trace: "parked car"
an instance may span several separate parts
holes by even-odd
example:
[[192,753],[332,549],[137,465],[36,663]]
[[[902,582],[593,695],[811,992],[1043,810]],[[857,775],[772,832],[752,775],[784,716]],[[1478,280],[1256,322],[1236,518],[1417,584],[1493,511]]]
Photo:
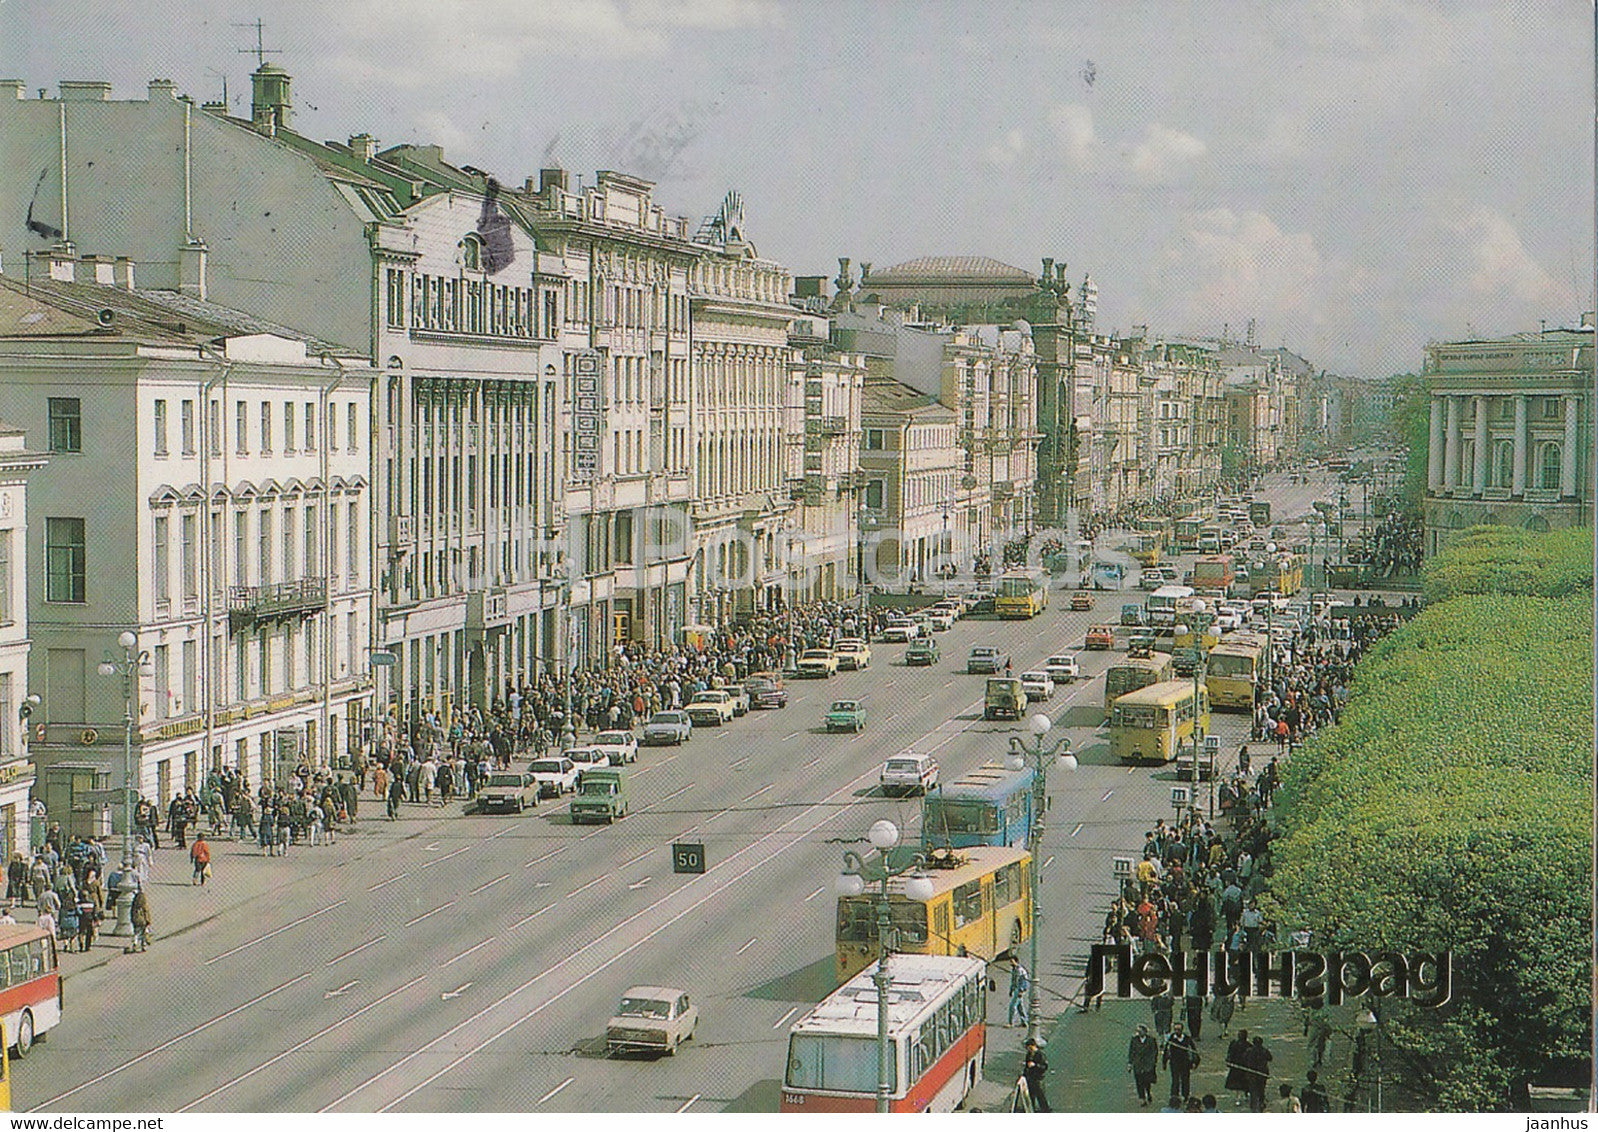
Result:
[[839,671],[850,670],[860,670],[869,667],[871,656],[870,648],[864,640],[859,638],[845,638],[838,641],[833,650],[836,655]]
[[601,820],[609,824],[626,816],[629,809],[629,798],[625,777],[620,769],[595,769],[585,774],[570,804],[569,812],[573,824],[580,824],[590,820]]
[[1069,684],[1079,678],[1080,672],[1078,657],[1074,654],[1057,654],[1048,658],[1043,669],[1056,684]]
[[1029,701],[1042,701],[1051,698],[1055,690],[1055,684],[1047,671],[1039,670],[1021,673],[1019,678],[1023,689]]
[[939,765],[930,755],[907,753],[890,757],[884,764],[879,776],[879,782],[884,794],[898,795],[911,794],[924,794],[938,783]]
[[1085,644],[1089,650],[1105,650],[1114,648],[1115,636],[1113,627],[1108,625],[1094,625],[1088,631]]
[[935,638],[925,638],[911,642],[905,654],[905,664],[913,666],[925,666],[935,664],[940,658],[940,648]]
[[881,641],[888,643],[905,643],[921,635],[921,628],[917,623],[908,618],[894,618],[887,621],[881,633]]
[[864,703],[858,700],[838,700],[833,702],[825,717],[825,724],[828,731],[846,730],[857,733],[863,730],[866,722],[866,709]]
[[615,1013],[606,1023],[606,1049],[610,1053],[649,1052],[670,1055],[684,1042],[694,1038],[698,1015],[686,992],[676,988],[642,985],[626,990]]
[[586,745],[573,747],[565,752],[566,758],[573,763],[576,771],[576,785],[580,787],[584,777],[589,771],[610,767],[609,751],[602,747]]
[[609,730],[599,733],[594,739],[591,745],[604,749],[609,757],[610,765],[615,766],[636,762],[638,751],[638,743],[631,730]]
[[1079,590],[1072,594],[1069,608],[1073,611],[1091,611],[1094,607],[1094,600],[1091,593],[1087,591]]
[[743,684],[730,684],[720,690],[726,692],[733,705],[734,717],[740,717],[745,715],[749,712],[751,705],[746,688]]
[[729,723],[734,719],[734,710],[732,701],[724,690],[707,690],[696,694],[687,706],[687,713],[694,726],[718,726]]
[[995,674],[1001,672],[1009,661],[1009,655],[995,646],[974,646],[970,652],[967,669],[969,674]]
[[1002,717],[1019,720],[1025,712],[1028,702],[1028,697],[1019,679],[999,676],[987,679],[984,707],[984,718],[990,720]]
[[805,678],[829,678],[838,672],[838,659],[830,649],[809,649],[802,654],[797,665],[797,676]]
[[948,611],[957,620],[964,616],[967,610],[967,605],[964,599],[958,596],[950,596],[942,599],[931,608],[936,609],[942,609]]
[[536,806],[539,795],[539,785],[530,774],[510,771],[491,772],[478,793],[478,809],[484,813],[506,811],[520,814],[525,808]]
[[774,673],[756,673],[744,680],[744,688],[749,695],[751,708],[756,709],[772,709],[785,708],[788,704],[789,694],[781,678]]
[[577,768],[570,758],[563,757],[534,759],[528,766],[528,772],[538,785],[538,797],[557,797],[575,791],[577,783]]
[[642,745],[652,746],[661,745],[678,745],[691,738],[692,721],[686,712],[677,710],[663,710],[653,714],[643,727]]

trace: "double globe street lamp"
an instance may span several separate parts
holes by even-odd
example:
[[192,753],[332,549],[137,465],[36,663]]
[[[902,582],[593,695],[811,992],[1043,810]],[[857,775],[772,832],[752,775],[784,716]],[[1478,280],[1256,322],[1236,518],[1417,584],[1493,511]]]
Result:
[[1027,727],[1034,739],[1029,747],[1020,736],[1010,736],[1006,766],[1017,771],[1028,768],[1034,772],[1031,801],[1032,809],[1028,846],[1032,858],[1029,872],[1030,890],[1030,930],[1029,953],[1030,971],[1028,1009],[1028,1039],[1041,1041],[1040,988],[1038,977],[1038,929],[1041,918],[1039,911],[1039,855],[1043,831],[1046,802],[1046,775],[1052,764],[1066,770],[1075,770],[1078,764],[1074,755],[1069,754],[1070,739],[1062,735],[1051,743],[1045,738],[1052,727],[1052,719],[1040,712],[1029,719]]
[[877,885],[877,918],[878,962],[872,980],[877,992],[877,1030],[878,1060],[876,1112],[888,1113],[892,1084],[892,1050],[889,1040],[889,997],[891,978],[888,968],[891,929],[889,882],[908,874],[903,893],[911,901],[924,905],[934,894],[934,884],[925,873],[925,858],[917,852],[895,864],[893,850],[899,845],[900,833],[895,823],[884,819],[873,823],[867,835],[877,853],[864,858],[852,850],[844,851],[844,869],[837,879],[835,887],[839,896],[856,897],[863,895],[869,885]]
[[141,885],[134,839],[134,800],[137,792],[132,755],[132,739],[135,715],[133,708],[137,677],[146,671],[150,661],[149,651],[138,651],[136,633],[125,631],[118,636],[122,657],[108,651],[97,670],[102,677],[122,676],[124,703],[124,834],[120,876],[116,887],[116,922],[109,934],[119,936],[132,935],[131,910],[134,897]]
[[[1206,657],[1202,639],[1208,628],[1207,605],[1202,599],[1195,599],[1190,610],[1191,625],[1179,622],[1174,629],[1175,637],[1180,638],[1192,633],[1193,685],[1192,708],[1194,721],[1192,743],[1193,766],[1192,775],[1192,790],[1189,800],[1189,809],[1196,813],[1200,778],[1200,754],[1204,736],[1204,720],[1201,708],[1199,687]],[[1212,762],[1210,774],[1213,795],[1215,768]],[[1213,820],[1213,801],[1210,814]]]

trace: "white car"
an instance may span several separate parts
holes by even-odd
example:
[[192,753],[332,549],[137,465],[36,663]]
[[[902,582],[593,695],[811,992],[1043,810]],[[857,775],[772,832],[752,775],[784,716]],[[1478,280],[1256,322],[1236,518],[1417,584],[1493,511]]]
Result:
[[839,670],[860,670],[869,667],[871,656],[870,648],[862,638],[845,638],[839,640],[834,647]]
[[732,700],[724,690],[707,690],[696,694],[686,708],[687,713],[694,726],[721,725],[731,723],[734,718],[734,706]]
[[608,768],[611,764],[609,753],[609,748],[591,745],[574,747],[565,752],[565,756],[574,766],[576,773],[576,785],[580,787],[583,774],[590,770]]
[[927,620],[935,631],[947,631],[953,628],[955,616],[951,609],[934,607],[926,612]]
[[888,643],[905,643],[920,635],[920,626],[908,618],[888,620],[881,634],[881,641]]
[[552,757],[532,760],[527,769],[537,784],[539,797],[557,797],[576,790],[578,771],[571,759],[564,757]]
[[654,986],[635,986],[626,991],[615,1013],[606,1023],[606,1048],[611,1053],[636,1052],[673,1055],[680,1044],[694,1037],[698,1015],[686,992],[679,989]]
[[1221,632],[1225,632],[1241,628],[1243,621],[1242,616],[1235,611],[1223,609],[1215,616],[1214,627]]
[[602,732],[594,738],[592,745],[604,749],[609,757],[610,765],[616,766],[636,762],[638,755],[638,743],[632,732],[625,730],[612,730]]
[[1056,684],[1066,684],[1074,682],[1081,675],[1077,654],[1058,654],[1047,659],[1044,668],[1045,673]]
[[1022,688],[1029,702],[1046,700],[1052,697],[1055,689],[1055,682],[1046,670],[1022,672],[1019,677]]
[[879,781],[884,794],[924,794],[938,783],[939,768],[935,759],[928,755],[909,753],[891,757],[884,764],[879,776]]

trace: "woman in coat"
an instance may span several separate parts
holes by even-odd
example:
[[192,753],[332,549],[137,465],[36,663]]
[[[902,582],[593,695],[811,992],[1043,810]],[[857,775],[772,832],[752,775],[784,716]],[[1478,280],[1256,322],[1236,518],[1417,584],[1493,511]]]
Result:
[[148,934],[152,923],[146,891],[142,886],[134,895],[130,913],[130,918],[133,930],[132,949],[141,952],[147,950]]

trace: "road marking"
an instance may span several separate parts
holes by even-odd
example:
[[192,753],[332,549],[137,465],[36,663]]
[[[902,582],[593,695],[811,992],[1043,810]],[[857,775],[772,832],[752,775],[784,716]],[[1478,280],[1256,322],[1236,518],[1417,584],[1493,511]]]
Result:
[[569,1077],[564,1081],[555,1087],[534,1103],[541,1104],[547,1101],[562,1091],[574,1081],[576,1077]]
[[452,991],[440,993],[441,1001],[448,1000],[460,997],[466,989],[468,989],[474,984],[469,981]]
[[825,891],[826,886],[821,886],[804,899],[804,902],[808,902]]
[[943,686],[945,689],[951,687],[955,682],[954,678],[944,682]]
[[663,802],[669,801],[680,795],[693,787],[695,783],[689,783],[670,794],[658,800],[655,804],[657,805]]
[[1084,823],[1078,823],[1069,836],[1074,838],[1084,827]]
[[323,966],[331,966],[336,964],[388,938],[386,932],[326,962]]
[[502,830],[490,836],[487,840],[495,840],[510,833],[519,828],[521,823],[517,823]]
[[783,1026],[793,1015],[797,1013],[800,1008],[796,1006],[787,1012],[773,1024],[772,1028],[775,1030]]
[[472,847],[468,846],[464,846],[441,857],[435,858],[419,867],[424,870],[467,851]]
[[1113,795],[1114,791],[1113,789],[1106,791],[1104,795],[1101,798],[1101,802],[1107,801],[1110,796]]
[[426,979],[427,975],[420,975],[415,978],[303,1040],[298,1044],[250,1070],[220,1085],[176,1111],[187,1112],[224,1091],[270,1068],[279,1062],[306,1048],[324,1036],[358,1018]]
[[436,851],[441,848],[440,843],[434,842],[424,847],[424,850],[429,852]]
[[526,863],[523,867],[530,868],[561,853],[566,852],[565,847],[561,847]]
[[728,807],[706,819],[696,828],[701,828],[705,825],[732,811],[732,807]]
[[769,783],[745,798],[741,802],[747,802],[774,788],[774,783]]
[[1043,863],[1042,867],[1045,868],[1052,864],[1055,859],[1054,855],[1050,855]]
[[454,905],[455,901],[451,901],[439,906],[428,912],[414,918],[406,922],[404,926],[408,927],[420,922]]
[[467,895],[475,895],[509,878],[510,874],[504,874],[470,891]]
[[514,930],[519,927],[554,907],[554,904],[550,904],[524,917],[508,927],[506,930]]
[[729,764],[730,769],[736,769],[749,761],[751,756],[745,756]]
[[790,740],[798,736],[803,733],[803,728],[790,733],[784,737],[784,741]]
[[677,1114],[681,1114],[685,1112],[690,1108],[701,1098],[702,1094],[696,1093],[685,1103],[674,1112]]
[[347,900],[340,900],[334,903],[263,935],[231,949],[205,961],[205,965],[209,965],[283,933],[294,927],[326,914],[346,904]]
[[375,891],[385,887],[409,875],[409,871],[397,875],[370,887],[366,890],[369,892]]
[[348,993],[350,989],[359,984],[360,980],[353,980],[341,987],[324,993],[324,1000],[340,997]]
[[630,890],[636,890],[646,886],[652,881],[652,876],[647,876],[633,883],[628,886]]
[[757,942],[756,938],[752,937],[749,941],[735,952],[735,954],[740,955],[745,952]]
[[223,1021],[236,1015],[294,985],[311,977],[312,972],[307,971],[208,1021],[200,1024],[133,1058],[126,1062],[42,1103],[34,1111],[49,1109],[65,1099],[97,1084]]
[[498,937],[490,937],[442,964],[438,965],[440,970],[445,969],[469,955],[493,942]]
[[821,757],[820,756],[803,765],[803,769],[809,769],[814,767],[821,761]]
[[647,857],[656,851],[653,847],[640,853],[633,858],[621,865],[618,869],[625,869]]
[[598,877],[568,894],[568,898],[573,897],[600,883],[608,878],[608,876],[603,875]]

